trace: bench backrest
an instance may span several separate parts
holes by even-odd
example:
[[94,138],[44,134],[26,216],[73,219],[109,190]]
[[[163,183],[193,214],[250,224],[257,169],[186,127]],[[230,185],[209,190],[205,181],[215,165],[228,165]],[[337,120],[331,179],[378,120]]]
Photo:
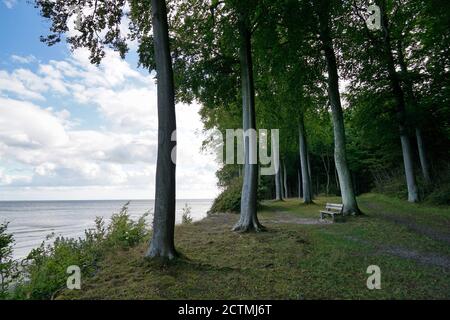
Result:
[[329,211],[334,211],[341,212],[343,209],[343,204],[337,204],[331,203],[327,203],[326,206],[326,210]]

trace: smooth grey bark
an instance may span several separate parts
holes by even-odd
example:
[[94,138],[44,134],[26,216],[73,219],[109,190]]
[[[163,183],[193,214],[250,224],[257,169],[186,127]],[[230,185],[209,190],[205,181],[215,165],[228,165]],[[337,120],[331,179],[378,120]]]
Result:
[[176,141],[172,141],[172,134],[176,129],[175,104],[175,95],[173,73],[168,34],[167,11],[165,0],[152,0],[151,4],[152,12],[152,21],[154,40],[154,49],[157,77],[157,99],[158,121],[158,146],[155,191],[155,204],[153,224],[153,233],[150,245],[146,253],[146,257],[159,257],[167,259],[174,259],[177,255],[174,244],[175,210],[175,190],[176,166],[172,159],[172,151],[176,146]]
[[279,177],[279,181],[281,192],[281,198],[284,199],[286,198],[285,190],[283,184],[284,170],[283,166],[280,165],[280,173],[278,179]]
[[326,62],[328,77],[328,94],[331,107],[332,118],[334,134],[334,155],[336,167],[338,174],[342,200],[344,206],[343,211],[346,215],[352,214],[356,215],[361,213],[358,207],[352,184],[350,171],[348,167],[346,153],[346,143],[344,123],[338,83],[339,81],[337,69],[337,63],[332,41],[329,23],[330,9],[328,0],[318,0],[314,2],[316,8],[316,12],[319,18],[320,39],[322,43],[323,52]]
[[274,177],[275,177],[275,200],[282,200],[282,196],[281,183],[281,169],[279,169],[276,173]]
[[[243,129],[245,133],[250,129],[256,129],[255,102],[255,95],[251,46],[251,33],[246,13],[241,11],[239,15],[240,55],[241,78],[242,94],[243,124]],[[243,185],[241,195],[241,204],[240,219],[234,227],[233,231],[243,232],[254,231],[263,231],[264,227],[259,222],[257,216],[257,190],[258,164],[250,164],[250,158],[251,148],[256,148],[256,140],[251,143],[249,135],[244,135],[244,145],[245,161]]]
[[312,188],[313,185],[312,180],[311,166],[310,159],[310,155],[308,151],[307,153],[307,159],[308,169],[309,179],[309,183],[311,187],[311,196],[313,197],[314,192]]
[[274,177],[275,181],[275,200],[282,200],[281,183],[280,177],[281,173],[279,153],[279,146],[277,142],[272,137],[272,160],[276,170]]
[[[409,78],[409,74],[406,62],[404,56],[403,51],[403,47],[400,40],[398,40],[397,45],[398,60],[403,76],[403,80],[406,92],[409,98],[409,103],[416,112],[418,108],[413,89],[413,84]],[[426,153],[426,149],[425,144],[423,140],[422,135],[420,128],[416,124],[415,133],[418,150],[422,173],[424,179],[427,184],[431,184],[431,177],[427,158]]]
[[298,128],[299,136],[299,151],[302,183],[303,197],[303,201],[306,205],[312,203],[311,183],[310,174],[310,168],[308,160],[307,151],[307,144],[304,123],[303,115],[300,115],[299,120]]
[[300,167],[297,172],[298,172],[298,197],[300,200],[303,196],[302,185],[301,166],[301,164]]
[[421,164],[422,174],[426,183],[430,185],[432,181],[431,177],[427,158],[425,145],[423,140],[421,131],[417,126],[415,131],[417,143],[420,162]]
[[389,79],[393,95],[396,102],[396,115],[399,131],[403,157],[405,174],[408,192],[408,202],[418,202],[419,200],[418,190],[415,178],[413,157],[410,139],[407,132],[405,100],[403,89],[401,88],[399,76],[395,68],[395,61],[393,56],[389,28],[389,24],[386,13],[385,6],[385,1],[377,1],[376,4],[380,7],[381,17],[381,25],[383,32],[383,41],[385,57]]
[[[330,177],[330,169],[329,160],[328,162],[329,157],[327,156],[321,155],[321,157],[324,167],[324,169],[326,173],[327,178],[326,185],[326,195],[330,194],[329,193]],[[325,158],[326,156],[327,160],[326,162]]]
[[287,172],[284,160],[283,162],[283,179],[284,193],[286,198],[289,198],[289,193],[287,181]]

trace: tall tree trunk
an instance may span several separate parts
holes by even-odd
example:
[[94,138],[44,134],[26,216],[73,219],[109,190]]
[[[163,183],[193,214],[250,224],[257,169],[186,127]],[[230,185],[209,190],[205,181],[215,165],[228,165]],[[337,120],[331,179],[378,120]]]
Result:
[[336,57],[333,46],[333,42],[330,33],[329,19],[330,11],[328,0],[318,0],[314,2],[316,8],[316,12],[319,18],[320,37],[322,44],[328,72],[328,92],[331,109],[334,133],[334,145],[335,149],[334,153],[336,168],[338,173],[342,199],[344,207],[343,214],[359,214],[361,213],[358,207],[352,184],[350,171],[348,167],[346,155],[346,142],[342,108],[340,98]]
[[395,68],[395,64],[393,55],[389,30],[389,24],[386,13],[385,5],[385,1],[378,0],[377,4],[380,8],[381,12],[384,48],[388,73],[392,91],[396,102],[396,115],[398,124],[403,156],[405,173],[408,191],[408,202],[418,202],[419,200],[418,191],[415,178],[412,151],[410,140],[406,127],[406,119],[405,100],[404,93],[401,87],[399,78]]
[[[312,187],[313,187],[313,183],[312,174],[310,158],[310,154],[307,148],[307,161],[308,167],[309,183],[311,187],[311,197],[314,198],[314,195],[315,193]],[[318,180],[317,181],[318,183]]]
[[302,185],[302,183],[301,168],[299,168],[298,171],[298,197],[300,200],[303,196]]
[[312,203],[311,181],[310,176],[308,161],[307,152],[307,144],[304,125],[303,115],[299,115],[299,149],[300,161],[302,181],[303,197],[303,201],[306,205]]
[[283,196],[282,198],[281,177],[281,168],[279,168],[274,177],[275,179],[275,200],[282,200]]
[[156,64],[157,80],[158,139],[158,148],[156,174],[155,195],[155,204],[153,224],[153,233],[151,242],[146,254],[147,257],[160,257],[168,259],[174,259],[177,255],[174,244],[175,210],[175,201],[176,165],[172,158],[172,152],[176,146],[176,141],[172,141],[172,135],[176,129],[175,102],[173,73],[169,42],[166,4],[164,0],[152,0],[151,4],[152,8],[152,21],[154,40],[154,51]]
[[283,179],[284,193],[286,198],[289,198],[289,193],[287,181],[287,172],[284,160],[283,162]]
[[283,183],[284,177],[284,169],[282,165],[280,165],[280,174],[279,178],[281,190],[281,199],[285,199],[286,197],[286,193],[284,189],[284,181]]
[[424,144],[421,131],[417,126],[415,132],[416,133],[416,137],[418,149],[420,162],[421,164],[422,172],[424,179],[427,184],[431,184],[432,181],[431,178],[428,162],[426,154],[425,144]]
[[272,157],[274,165],[276,171],[274,176],[275,180],[275,200],[282,200],[281,183],[280,177],[281,173],[281,169],[279,153],[279,145],[277,140],[276,142],[273,135],[272,138],[271,142],[272,150]]
[[325,161],[325,157],[326,157],[328,161],[328,156],[321,155],[321,157],[324,167],[325,173],[326,171],[326,176],[327,180],[326,181],[326,194],[328,197],[329,193],[330,177],[330,173],[329,162]]
[[[417,111],[418,108],[413,89],[413,85],[411,80],[409,78],[409,74],[406,62],[404,56],[403,51],[403,47],[400,39],[397,43],[398,60],[403,76],[403,80],[408,98],[408,100],[414,111]],[[423,176],[426,183],[431,185],[431,177],[427,158],[425,145],[423,140],[421,131],[417,123],[415,127],[415,132],[419,155],[420,162]]]
[[[245,134],[244,139],[245,164],[244,173],[244,178],[241,196],[241,206],[240,219],[232,230],[240,232],[257,231],[261,231],[265,228],[259,222],[257,216],[257,190],[258,166],[255,159],[250,159],[256,146],[256,141],[251,141],[251,135]],[[251,47],[251,34],[247,14],[241,10],[239,17],[240,51],[241,80],[242,92],[243,118],[243,127],[245,133],[251,129],[256,130],[255,101],[255,96]]]

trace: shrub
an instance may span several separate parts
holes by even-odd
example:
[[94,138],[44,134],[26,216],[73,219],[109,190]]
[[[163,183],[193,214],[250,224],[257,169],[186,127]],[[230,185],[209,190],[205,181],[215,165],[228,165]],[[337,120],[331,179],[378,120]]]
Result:
[[10,286],[17,276],[17,263],[12,257],[13,248],[14,240],[12,235],[6,233],[8,227],[8,223],[0,224],[0,298],[6,298],[9,292]]
[[83,276],[91,276],[96,270],[99,262],[106,252],[114,248],[129,248],[143,241],[148,235],[145,220],[149,213],[144,214],[136,222],[129,218],[128,203],[119,212],[113,215],[110,222],[107,226],[102,218],[95,218],[95,228],[85,231],[85,237],[76,239],[61,237],[56,237],[53,243],[49,244],[42,243],[38,248],[32,250],[22,263],[21,277],[14,291],[13,298],[20,299],[50,299],[61,290],[65,288],[68,275],[66,271],[69,266],[74,265],[79,267]]
[[435,205],[450,205],[450,183],[443,183],[443,184],[436,186],[432,192],[426,197],[426,202]]
[[235,178],[218,196],[214,201],[211,208],[208,212],[208,214],[212,213],[216,213],[233,212],[235,213],[240,211],[240,207],[242,186],[242,178]]
[[[233,179],[230,183],[218,196],[214,201],[211,207],[207,214],[218,213],[226,213],[224,212],[238,213],[240,212],[241,200],[241,196],[243,180],[241,177]],[[257,198],[261,200],[264,190],[258,187],[258,193]],[[258,206],[260,205],[258,201]]]
[[182,224],[188,224],[192,223],[193,219],[191,215],[191,207],[186,203],[184,208],[181,210],[183,210],[182,217]]

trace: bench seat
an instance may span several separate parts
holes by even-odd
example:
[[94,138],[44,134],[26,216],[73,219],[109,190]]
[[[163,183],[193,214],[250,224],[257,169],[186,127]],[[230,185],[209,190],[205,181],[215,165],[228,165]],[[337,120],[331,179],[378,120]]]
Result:
[[320,217],[322,221],[324,219],[326,215],[331,216],[332,220],[335,221],[335,216],[338,215],[342,215],[343,211],[343,204],[341,204],[327,203],[325,209],[326,210],[320,210]]

